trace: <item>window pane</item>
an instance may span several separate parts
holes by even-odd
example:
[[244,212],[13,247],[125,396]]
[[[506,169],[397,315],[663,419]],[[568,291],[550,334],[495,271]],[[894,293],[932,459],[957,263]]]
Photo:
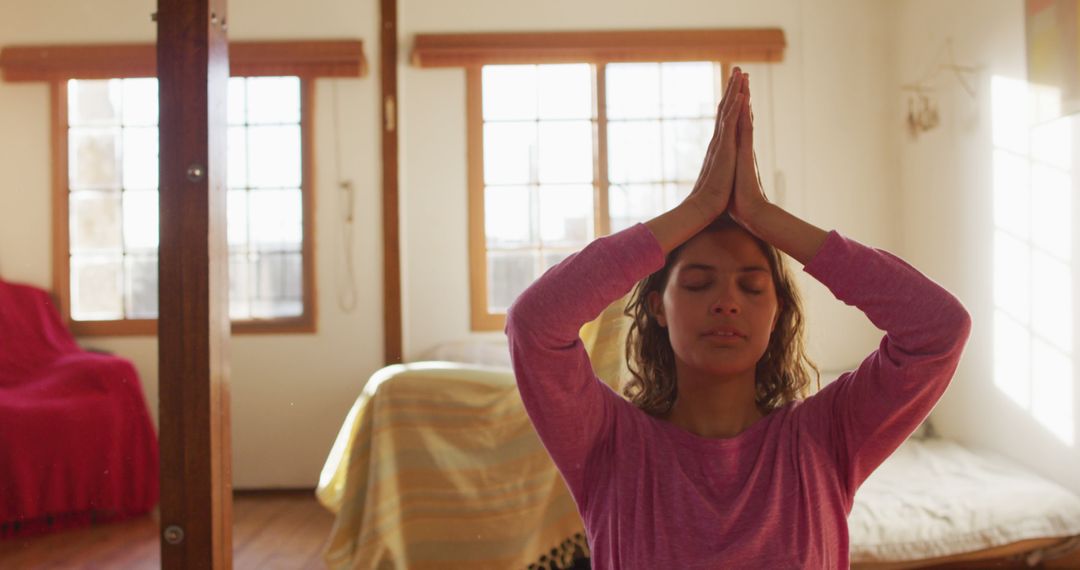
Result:
[[158,193],[154,191],[124,191],[123,196],[123,213],[124,243],[127,252],[142,250],[154,251],[158,247],[159,227]]
[[227,232],[230,251],[245,251],[248,243],[247,227],[248,213],[248,192],[244,190],[229,190],[227,194]]
[[1029,236],[1030,181],[1029,160],[1006,150],[994,149],[993,154],[993,186],[994,198],[993,207],[994,225],[999,229],[1006,230],[1025,240]]
[[248,197],[251,248],[266,250],[298,249],[302,240],[302,204],[300,189],[289,190],[262,190],[250,191]]
[[242,188],[247,186],[247,129],[243,127],[231,127],[228,129],[227,148],[228,170],[227,175],[229,188]]
[[669,183],[664,185],[664,200],[662,209],[652,214],[652,218],[673,208],[686,199],[693,187],[693,183],[683,183],[677,184]]
[[1038,338],[1034,338],[1032,343],[1031,360],[1031,401],[1030,414],[1068,446],[1072,448],[1075,435],[1076,415],[1073,398],[1075,365],[1070,350],[1063,351],[1055,348]]
[[[157,80],[149,78],[108,81],[69,81],[69,158],[70,266],[72,317],[85,320],[108,320],[157,317],[158,178]],[[244,319],[302,315],[302,175],[299,78],[229,79],[229,137],[228,241],[232,252],[229,262],[230,317]],[[244,127],[247,118],[260,126]],[[251,245],[263,253],[251,256]],[[260,189],[249,194],[249,185]]]
[[487,247],[491,248],[508,247],[519,247],[531,243],[531,214],[529,186],[494,186],[485,188],[485,231]]
[[126,268],[125,274],[126,280],[126,317],[131,319],[148,318],[156,318],[158,314],[158,266],[156,256],[127,256],[125,260]]
[[538,97],[539,119],[589,119],[593,118],[592,103],[592,75],[591,66],[587,64],[574,64],[570,65],[543,65],[539,67]]
[[609,210],[611,218],[611,231],[616,232],[656,216],[665,211],[664,206],[664,188],[660,185],[628,185],[620,186],[612,185],[609,190]]
[[1048,121],[1033,126],[1030,131],[1029,154],[1035,162],[1061,170],[1069,170],[1072,166],[1073,132],[1078,125],[1075,115],[1070,115],[1057,120]]
[[255,77],[247,79],[247,123],[252,124],[263,124],[300,123],[300,82],[298,77]]
[[1032,336],[1029,328],[1017,322],[999,309],[994,311],[993,370],[995,386],[1020,406],[1027,408],[1030,403],[1031,373],[1031,346]]
[[[990,78],[991,115],[989,119],[992,126],[992,138],[994,147],[1024,155],[1028,153],[1031,126],[1029,112],[1031,105],[1030,85],[1026,79],[1006,77],[1002,75],[995,75]],[[1017,112],[1023,108],[1024,112]]]
[[492,313],[504,312],[528,285],[532,283],[537,277],[535,267],[538,255],[534,250],[524,252],[488,252],[488,280],[489,304],[488,311]]
[[122,287],[121,281],[122,271],[122,257],[118,255],[106,257],[73,256],[71,260],[71,317],[76,320],[113,320],[123,318]]
[[542,271],[545,272],[553,266],[556,265],[568,257],[573,252],[546,252],[543,256],[544,265]]
[[486,184],[526,184],[536,180],[537,142],[537,130],[535,122],[520,122],[516,123],[497,123],[484,125],[484,167]]
[[592,124],[588,121],[574,122],[541,122],[539,126],[539,182],[544,183],[592,183],[593,177]]
[[94,129],[72,128],[69,132],[69,184],[72,189],[109,188],[120,188],[120,129]]
[[516,120],[537,118],[537,65],[515,66],[500,66],[484,66],[482,70],[482,82],[483,116],[484,120]]
[[1065,261],[1071,259],[1072,225],[1072,207],[1070,195],[1072,191],[1072,177],[1070,172],[1035,162],[1031,168],[1031,217],[1034,222],[1031,227],[1031,245],[1041,248]]
[[1027,327],[1030,322],[1030,297],[1031,255],[1029,245],[997,229],[994,233],[993,254],[993,290],[994,305]]
[[630,63],[628,64],[610,64],[606,65],[607,111],[608,119],[647,118],[660,118],[660,66],[655,63]]
[[247,120],[245,99],[247,91],[245,78],[239,77],[230,77],[227,89],[228,94],[227,121],[229,125],[243,125]]
[[107,125],[119,125],[120,118],[121,84],[119,80],[68,80],[68,123],[72,126]]
[[250,166],[249,179],[251,187],[299,187],[301,182],[301,157],[300,126],[250,127],[248,141]]
[[273,253],[251,256],[251,275],[255,276],[254,296],[251,301],[252,318],[271,318],[302,315],[301,282],[302,270],[300,261],[301,257],[298,253],[281,254]]
[[541,231],[541,238],[545,246],[550,245],[562,246],[583,245],[592,239],[593,231],[593,186],[549,186],[539,188]]
[[128,126],[156,126],[158,122],[158,84],[156,78],[139,78],[135,79],[126,79],[122,81],[123,101],[123,125]]
[[661,130],[659,121],[616,122],[612,121],[609,125],[609,177],[612,183],[627,182],[654,182],[662,180],[661,163]]
[[249,265],[247,253],[243,254],[230,254],[229,259],[229,313],[231,319],[251,319],[251,314]]
[[673,181],[696,181],[701,171],[706,149],[713,133],[715,122],[710,119],[700,119],[696,120],[679,120],[665,121],[663,125],[664,133],[663,137],[664,151],[664,173],[665,179]]
[[1031,320],[1032,330],[1063,351],[1071,351],[1073,345],[1071,267],[1067,264],[1055,259],[1039,250],[1034,250],[1032,254],[1031,285]]
[[717,82],[714,73],[714,64],[710,62],[673,62],[661,64],[662,84],[662,111],[664,117],[706,117],[715,116],[719,100],[716,94]]
[[71,192],[69,198],[70,216],[69,237],[71,253],[80,253],[96,251],[110,251],[119,253],[121,249],[121,200],[119,192],[94,191]]
[[123,151],[122,155],[124,184],[125,189],[156,189],[159,181],[158,172],[158,131],[156,127],[137,127],[135,128],[125,128],[123,132]]

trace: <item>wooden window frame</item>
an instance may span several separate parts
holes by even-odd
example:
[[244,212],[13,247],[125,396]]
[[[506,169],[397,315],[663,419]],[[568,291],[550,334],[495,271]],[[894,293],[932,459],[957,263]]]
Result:
[[608,235],[610,231],[606,96],[606,64],[621,62],[711,61],[721,67],[719,93],[730,72],[731,62],[757,63],[782,61],[786,43],[782,29],[723,29],[706,30],[633,31],[417,35],[411,61],[419,67],[465,67],[466,91],[468,225],[471,329],[475,332],[500,331],[505,327],[506,313],[490,313],[487,308],[487,253],[485,229],[482,70],[483,65],[520,64],[587,63],[593,66],[593,93],[596,110],[594,140],[594,226],[597,236]]
[[[157,319],[131,319],[100,321],[75,321],[70,316],[70,276],[67,82],[71,79],[118,79],[138,77],[156,77],[156,50],[153,44],[87,46],[7,46],[0,54],[0,64],[5,82],[43,81],[49,83],[51,108],[53,287],[64,320],[76,336],[130,336],[153,335],[157,334]],[[313,42],[236,42],[229,45],[231,75],[249,77],[289,75],[300,77],[301,135],[302,256],[303,312],[300,316],[269,319],[233,320],[231,327],[233,334],[267,334],[315,333],[317,329],[317,302],[315,273],[314,80],[320,77],[359,77],[365,75],[367,68],[360,41],[317,41]]]

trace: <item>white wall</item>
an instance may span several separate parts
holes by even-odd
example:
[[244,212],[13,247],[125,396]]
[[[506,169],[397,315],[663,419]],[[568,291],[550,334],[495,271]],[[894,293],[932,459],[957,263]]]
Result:
[[[825,229],[835,229],[864,243],[899,252],[897,147],[891,48],[892,4],[854,0],[672,1],[619,0],[529,2],[498,0],[400,0],[401,52],[402,254],[406,360],[414,359],[437,343],[469,336],[464,99],[464,73],[459,70],[420,70],[407,65],[413,34],[426,32],[775,26],[784,29],[789,44],[783,64],[752,70],[757,118],[767,121],[765,88],[772,83],[776,139],[775,165],[786,177],[786,193],[778,199],[773,186],[766,191],[792,212]],[[333,438],[351,402],[382,359],[382,259],[379,182],[377,8],[374,1],[316,0],[309,2],[231,0],[229,18],[231,39],[361,38],[364,42],[372,74],[361,80],[338,80],[339,116],[331,114],[332,80],[319,81],[316,98],[316,243],[320,331],[315,335],[241,336],[231,340],[235,482],[237,487],[313,486]],[[48,92],[44,85],[0,83],[0,169],[6,177],[0,188],[0,276],[51,287]],[[0,44],[153,41],[152,3],[129,0],[47,0],[0,7]],[[881,335],[862,313],[836,300],[795,262],[807,309],[810,355],[825,368],[851,368],[876,347]],[[340,127],[343,178],[354,180],[358,191],[355,260],[361,302],[353,314],[337,307],[341,246],[331,126]],[[156,346],[151,338],[90,338],[82,343],[112,350],[135,361],[155,415],[157,406]],[[949,269],[927,263],[927,274]]]
[[[934,413],[935,426],[947,437],[1003,454],[1080,493],[1080,366],[1072,359],[1071,393],[1054,391],[1050,398],[1065,399],[1072,411],[1075,443],[1070,446],[1044,427],[1034,413],[1016,404],[995,386],[994,351],[994,280],[993,221],[994,195],[992,77],[1026,81],[1023,0],[904,0],[897,3],[896,38],[899,77],[902,82],[916,81],[935,65],[935,56],[942,43],[952,38],[957,64],[982,68],[972,79],[978,94],[972,99],[953,76],[943,72],[935,82],[941,108],[942,126],[914,140],[901,135],[902,250],[917,267],[928,270],[963,301],[973,316],[973,331],[955,380]],[[1073,230],[1073,300],[1080,272],[1075,253],[1080,245],[1080,232]],[[1074,227],[1080,219],[1074,174],[1071,220]],[[897,113],[894,122],[899,125],[907,105],[897,91]],[[1071,321],[1077,324],[1077,304],[1060,298],[1062,308],[1072,306]],[[1016,117],[1026,116],[1028,109],[1021,104],[1007,112]],[[1080,353],[1074,332],[1071,355]],[[1041,375],[1033,380],[1040,382],[1050,379]]]

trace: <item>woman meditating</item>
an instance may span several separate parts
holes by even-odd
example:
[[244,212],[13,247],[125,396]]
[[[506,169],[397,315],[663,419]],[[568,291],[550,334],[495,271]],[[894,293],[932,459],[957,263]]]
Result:
[[[748,77],[736,67],[728,83],[698,181],[684,202],[656,218],[594,241],[550,269],[519,296],[508,311],[506,328],[516,379],[528,415],[568,487],[584,520],[593,568],[845,568],[849,566],[848,516],[858,487],[926,418],[950,382],[971,329],[970,315],[953,295],[894,255],[809,224],[766,200],[756,170]],[[828,386],[808,396],[812,365],[804,353],[801,302],[780,251],[798,261],[841,302],[858,307],[885,334],[876,350]],[[622,397],[596,377],[578,334],[582,326],[634,288],[625,314],[633,319],[626,346],[631,378]],[[823,322],[821,332],[845,334]]]

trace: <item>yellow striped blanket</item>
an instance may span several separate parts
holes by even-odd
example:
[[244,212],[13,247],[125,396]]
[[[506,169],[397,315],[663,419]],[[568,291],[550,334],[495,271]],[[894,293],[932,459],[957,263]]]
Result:
[[[570,493],[544,448],[526,414],[511,370],[447,362],[422,362],[384,367],[372,376],[351,409],[325,463],[316,493],[320,502],[337,515],[324,556],[331,568],[368,569],[525,568],[545,557],[557,567],[568,565],[577,546],[587,555],[583,526]],[[599,376],[614,387],[625,369],[621,343],[626,331],[621,299],[582,329],[582,338]]]

